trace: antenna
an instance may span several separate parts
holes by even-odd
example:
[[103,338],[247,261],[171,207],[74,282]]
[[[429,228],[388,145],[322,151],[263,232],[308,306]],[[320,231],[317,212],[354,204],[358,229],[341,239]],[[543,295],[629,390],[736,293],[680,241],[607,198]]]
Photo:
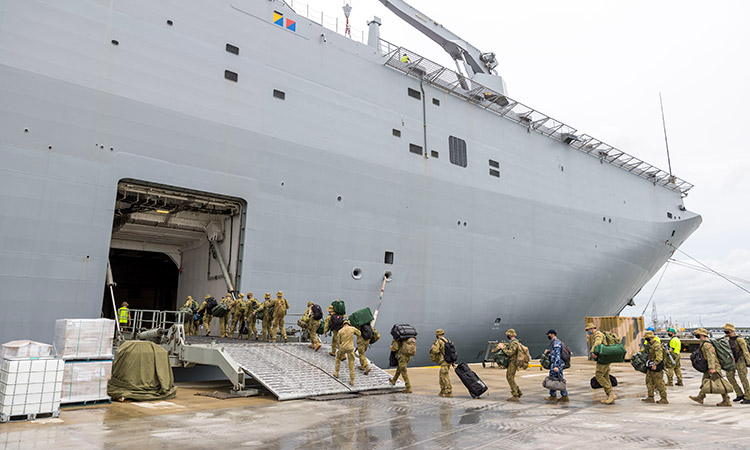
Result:
[[673,178],[672,173],[671,162],[668,143],[667,133],[665,119],[663,104],[661,92],[660,91],[659,95],[663,127],[665,141],[665,145],[667,154],[669,170],[670,180],[674,179]]

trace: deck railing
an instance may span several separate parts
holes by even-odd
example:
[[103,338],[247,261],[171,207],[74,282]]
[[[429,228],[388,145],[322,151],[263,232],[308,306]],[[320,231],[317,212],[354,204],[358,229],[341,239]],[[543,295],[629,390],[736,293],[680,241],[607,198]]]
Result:
[[[662,170],[587,134],[578,134],[578,130],[507,96],[474,81],[458,73],[402,47],[398,47],[382,39],[379,48],[385,59],[385,65],[478,106],[526,128],[529,133],[534,132],[542,134],[599,159],[601,163],[611,164],[661,186],[680,193],[684,197],[694,185]],[[408,55],[409,62],[401,62],[402,55]]]

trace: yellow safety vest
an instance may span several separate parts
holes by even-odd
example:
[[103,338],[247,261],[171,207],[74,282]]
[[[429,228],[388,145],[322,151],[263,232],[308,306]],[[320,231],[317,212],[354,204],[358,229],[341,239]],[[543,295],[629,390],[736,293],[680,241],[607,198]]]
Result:
[[409,59],[407,55],[403,55],[401,58],[401,62],[405,63],[409,62]]
[[669,345],[674,353],[680,354],[681,350],[681,342],[679,338],[675,336],[673,337],[672,337],[669,343]]
[[128,323],[129,315],[129,311],[127,307],[122,307],[118,309],[119,321],[119,323],[123,324],[127,324]]

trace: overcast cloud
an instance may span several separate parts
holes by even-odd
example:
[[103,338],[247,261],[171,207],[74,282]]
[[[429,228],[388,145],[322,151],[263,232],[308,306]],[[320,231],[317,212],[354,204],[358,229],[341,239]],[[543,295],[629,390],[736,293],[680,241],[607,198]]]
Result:
[[[750,43],[750,1],[635,1],[619,2],[598,0],[526,1],[475,0],[470,2],[430,0],[413,0],[409,3],[483,51],[494,51],[500,63],[498,70],[507,83],[509,95],[553,117],[666,170],[667,166],[658,94],[663,94],[673,171],[676,175],[696,185],[684,202],[688,209],[703,215],[704,223],[681,249],[716,270],[750,281],[750,214],[746,209],[750,192],[750,154],[748,147],[750,91],[750,64],[746,53]],[[654,296],[660,318],[714,326],[729,322],[750,327],[750,295],[717,276],[670,264]],[[452,68],[453,62],[441,48],[405,24],[376,0],[351,0],[353,29],[366,31],[366,23],[374,14],[382,18],[381,37]],[[343,20],[343,0],[306,0],[314,10]],[[659,273],[636,296],[636,307],[626,308],[622,315],[640,315],[654,289]],[[696,264],[678,251],[674,258]],[[304,12],[303,2],[294,2],[298,12]],[[651,320],[650,306],[645,316]],[[741,285],[750,291],[750,284]]]

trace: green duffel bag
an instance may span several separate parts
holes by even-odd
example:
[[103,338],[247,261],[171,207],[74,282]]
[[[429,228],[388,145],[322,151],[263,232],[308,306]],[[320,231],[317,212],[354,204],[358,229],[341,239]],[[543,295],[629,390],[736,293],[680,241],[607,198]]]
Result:
[[[543,368],[547,370],[551,369],[551,356],[545,352],[540,357],[540,363]],[[564,366],[563,369],[569,369],[570,367],[570,361],[566,362],[564,362]]]
[[369,307],[355,311],[348,316],[349,321],[351,325],[358,328],[365,324],[371,323],[374,317]]
[[220,318],[226,316],[229,312],[229,308],[226,303],[219,303],[218,305],[211,310],[211,316]]
[[345,315],[346,313],[345,302],[342,300],[338,299],[334,301],[333,301],[331,305],[332,305],[334,309],[334,313],[338,315]]
[[597,357],[596,362],[599,364],[606,364],[624,362],[626,353],[626,350],[623,344],[609,345],[602,345],[597,346],[594,350],[594,353]]
[[190,306],[186,306],[188,307],[185,307],[180,310],[183,314],[183,321],[184,323],[188,323],[192,321],[195,314],[193,310]]
[[497,365],[503,368],[507,368],[510,362],[510,358],[501,350],[500,350],[495,353],[491,356]]
[[647,368],[648,354],[645,352],[640,352],[632,355],[631,358],[631,364],[635,370],[645,374],[647,372]]
[[320,321],[319,327],[317,329],[317,334],[322,335],[323,335],[325,330],[325,326],[324,321]]
[[710,341],[714,346],[718,360],[722,369],[725,371],[732,371],[736,370],[736,365],[728,337],[723,337],[718,339],[710,339]]

